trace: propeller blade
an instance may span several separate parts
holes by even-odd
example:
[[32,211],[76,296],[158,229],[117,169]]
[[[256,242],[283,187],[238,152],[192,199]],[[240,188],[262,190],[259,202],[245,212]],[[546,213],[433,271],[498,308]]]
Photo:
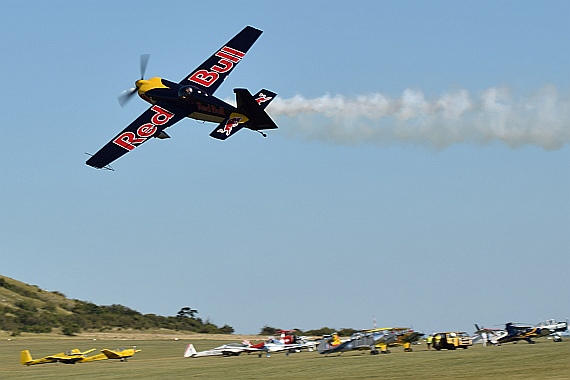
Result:
[[121,107],[123,107],[132,99],[133,95],[137,92],[137,88],[133,88],[124,91],[118,95],[118,100]]
[[[133,88],[124,91],[118,95],[118,100],[121,107],[123,107],[132,99],[133,95],[137,92],[137,88]],[[150,54],[142,54],[140,57],[140,67],[141,81],[144,77],[150,56]]]
[[144,77],[148,63],[150,56],[150,54],[142,54],[140,57],[140,65],[141,79],[144,79]]

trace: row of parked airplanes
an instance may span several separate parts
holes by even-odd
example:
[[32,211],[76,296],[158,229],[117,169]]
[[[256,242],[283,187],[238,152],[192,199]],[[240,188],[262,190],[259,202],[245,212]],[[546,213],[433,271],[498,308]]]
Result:
[[[283,352],[287,354],[304,350],[311,351],[316,351],[322,354],[340,354],[347,351],[358,350],[370,350],[371,355],[389,353],[389,347],[403,346],[406,352],[412,351],[412,345],[417,343],[426,335],[411,328],[401,327],[390,327],[358,331],[348,338],[341,340],[337,334],[328,335],[319,340],[313,340],[303,336],[297,336],[295,330],[280,330],[276,332],[277,338],[273,337],[253,345],[248,339],[240,343],[231,343],[203,351],[197,351],[193,344],[188,344],[184,352],[184,357],[193,358],[212,356],[237,356],[243,353],[271,356],[272,353]],[[471,336],[465,332],[443,332],[431,334],[433,347],[437,350],[446,349],[466,348],[479,341],[495,345],[511,342],[526,341],[534,344],[533,338],[550,336],[555,341],[562,341],[562,336],[568,332],[568,321],[560,322],[553,320],[548,320],[533,326],[507,323],[504,329],[479,327],[477,324],[475,335]],[[134,348],[112,350],[104,349],[98,355],[86,356],[96,349],[87,350],[83,352],[78,349],[47,356],[37,359],[33,359],[29,350],[21,351],[21,364],[26,365],[53,363],[76,364],[111,359],[125,361],[141,350]]]
[[54,363],[72,364],[114,359],[122,361],[126,361],[136,353],[140,351],[136,347],[124,349],[122,348],[114,350],[108,349],[103,349],[100,354],[89,356],[85,356],[97,349],[92,349],[85,351],[80,351],[79,349],[75,348],[67,352],[63,352],[36,359],[33,359],[29,350],[25,350],[21,351],[20,359],[20,363],[27,366],[39,364]]
[[[403,346],[405,352],[412,352],[412,344],[416,344],[426,335],[411,328],[401,327],[391,327],[389,328],[376,328],[357,332],[347,339],[341,340],[337,334],[326,336],[318,340],[312,340],[303,336],[299,337],[295,334],[295,330],[281,330],[276,333],[280,338],[272,337],[262,343],[252,344],[248,339],[240,343],[230,343],[204,351],[197,351],[193,344],[188,344],[183,356],[193,358],[212,356],[237,356],[243,353],[256,353],[260,357],[264,354],[268,356],[275,352],[283,352],[287,354],[303,350],[314,351],[327,355],[355,350],[370,350],[370,354],[390,353],[388,347]],[[480,341],[486,344],[499,345],[510,342],[517,342],[523,340],[534,344],[533,338],[551,336],[554,341],[562,341],[562,335],[568,331],[568,321],[560,322],[553,320],[548,320],[540,323],[535,326],[507,323],[504,329],[479,327],[477,324],[475,335],[471,336],[465,332],[443,332],[431,334],[433,347],[437,350],[446,349],[466,348]]]

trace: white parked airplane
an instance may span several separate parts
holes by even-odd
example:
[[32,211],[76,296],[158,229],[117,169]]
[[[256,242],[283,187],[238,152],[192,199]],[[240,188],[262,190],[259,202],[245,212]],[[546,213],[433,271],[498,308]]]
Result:
[[188,344],[184,353],[184,357],[190,357],[195,358],[199,357],[216,356],[237,356],[244,352],[254,352],[265,351],[260,347],[256,347],[259,345],[252,345],[245,341],[241,343],[231,343],[223,345],[209,350],[203,351],[198,352],[195,348],[193,344]]
[[549,319],[551,320],[546,320],[539,323],[535,326],[543,329],[547,329],[551,331],[551,335],[553,336],[553,340],[557,342],[562,340],[561,336],[563,333],[568,331],[568,321],[558,322],[553,319]]

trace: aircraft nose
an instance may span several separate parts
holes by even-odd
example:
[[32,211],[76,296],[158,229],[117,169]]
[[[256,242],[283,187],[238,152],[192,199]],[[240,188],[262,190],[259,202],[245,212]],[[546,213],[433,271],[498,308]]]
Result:
[[[143,79],[140,79],[135,82],[136,89],[140,95],[147,91],[149,89],[144,86],[148,84],[148,81]],[[149,86],[145,86],[147,87]]]

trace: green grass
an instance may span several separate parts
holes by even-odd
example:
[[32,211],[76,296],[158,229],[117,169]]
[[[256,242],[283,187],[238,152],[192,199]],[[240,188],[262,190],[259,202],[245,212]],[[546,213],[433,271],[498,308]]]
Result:
[[[270,358],[247,355],[226,358],[214,357],[191,359],[181,357],[188,340],[89,340],[85,338],[15,337],[10,341],[4,337],[0,342],[0,376],[1,380],[12,379],[184,379],[190,378],[207,379],[372,379],[380,378],[399,379],[570,379],[570,339],[557,343],[544,339],[533,345],[525,343],[507,344],[500,347],[482,347],[478,345],[465,350],[449,351],[426,351],[424,346],[414,346],[414,352],[404,353],[402,348],[393,348],[391,354],[373,356],[368,353],[349,352],[340,356],[326,357],[315,352],[305,352],[291,355],[273,354]],[[46,364],[27,367],[19,364],[20,350],[29,349],[35,358],[76,348],[81,350],[126,347],[134,345],[143,350],[127,362],[105,361],[71,365],[57,364]],[[218,340],[196,340],[192,342],[198,350],[208,349],[224,343]]]

